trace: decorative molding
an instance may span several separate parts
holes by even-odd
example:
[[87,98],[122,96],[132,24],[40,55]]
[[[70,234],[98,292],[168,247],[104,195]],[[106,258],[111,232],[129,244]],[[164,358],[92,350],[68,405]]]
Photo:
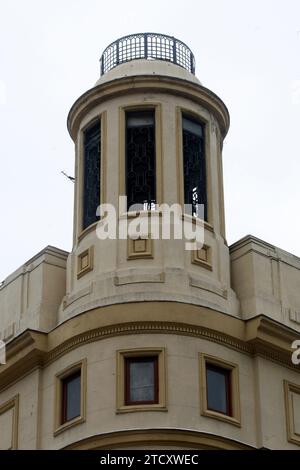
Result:
[[115,276],[114,279],[114,283],[116,286],[120,286],[130,284],[139,283],[137,284],[144,283],[164,283],[165,281],[165,274],[161,272],[162,273],[154,273],[148,272],[150,273],[136,274],[131,274],[120,276]]
[[[54,430],[53,434],[56,436],[67,429],[82,423],[86,421],[86,406],[87,384],[87,359],[85,358],[80,361],[69,366],[55,375],[55,388],[54,411]],[[64,423],[61,423],[62,397],[62,380],[75,373],[80,371],[80,415],[73,419]]]
[[226,287],[223,288],[218,286],[211,282],[208,282],[201,278],[192,276],[189,276],[190,282],[190,286],[204,290],[224,298],[225,299],[227,299],[228,295],[228,293]]
[[93,289],[93,284],[92,281],[89,285],[82,289],[76,292],[76,294],[68,296],[65,297],[63,303],[63,309],[65,309],[71,305],[73,303],[79,299],[88,295],[92,293]]
[[[2,449],[5,450],[14,450],[18,448],[18,436],[19,414],[19,394],[17,394],[17,395],[8,401],[1,405],[0,406],[0,415],[4,414],[9,411],[12,410],[12,428],[11,441],[11,445],[9,449]],[[1,441],[0,443],[0,448],[1,446]],[[1,440],[1,435],[0,438]]]
[[[109,306],[86,312],[68,320],[47,334],[28,330],[7,344],[7,363],[0,366],[0,391],[37,368],[45,367],[64,355],[85,344],[116,336],[138,334],[171,334],[195,337],[216,343],[250,356],[259,356],[272,361],[296,372],[300,372],[300,368],[291,362],[291,344],[298,336],[297,332],[263,316],[245,321],[218,312],[210,309],[174,302],[148,302],[124,304],[123,308],[127,315],[120,311],[120,305]],[[114,324],[106,324],[112,317],[116,320]],[[137,320],[144,317],[144,321]],[[185,319],[184,323],[181,318]]]
[[83,276],[89,272],[93,270],[94,262],[94,246],[91,246],[85,250],[78,255],[77,258],[77,279],[79,279]]
[[137,429],[107,433],[92,436],[73,443],[65,447],[64,450],[80,450],[123,449],[129,447],[136,447],[144,449],[148,446],[152,448],[158,448],[161,446],[183,448],[205,449],[240,450],[254,450],[254,447],[250,446],[238,441],[210,433],[200,432],[182,429],[170,428]]
[[[287,440],[294,444],[300,445],[300,389],[300,385],[291,383],[287,381],[284,381],[284,388],[285,410],[286,418]],[[295,421],[295,415],[296,411],[294,405],[294,393],[299,397],[298,418],[298,422],[299,428],[296,430]]]
[[195,264],[205,268],[211,271],[212,271],[212,262],[211,247],[208,247],[210,246],[204,244],[202,247],[191,251],[191,260],[192,264]]
[[127,238],[127,260],[146,259],[154,259],[153,246],[153,241],[149,233],[148,236],[136,238],[137,239]]
[[[200,409],[202,415],[229,423],[239,427],[241,427],[241,415],[240,400],[239,377],[239,367],[238,365],[207,354],[199,353],[200,373],[199,377],[200,381],[199,385],[200,389]],[[207,405],[207,392],[206,369],[206,364],[211,364],[231,371],[231,383],[230,388],[232,408],[232,414],[231,416],[215,411],[210,410]]]
[[[167,411],[166,396],[166,385],[167,381],[166,376],[166,371],[165,348],[140,348],[136,349],[117,350],[117,369],[116,392],[116,409],[117,413],[122,413],[146,411]],[[141,357],[141,356],[145,357],[150,356],[157,356],[158,360],[158,371],[159,393],[158,404],[142,405],[125,405],[124,401],[125,393],[125,373],[124,362],[126,358],[131,357]]]
[[210,90],[199,84],[196,84],[180,78],[155,75],[141,75],[132,77],[124,77],[108,82],[99,85],[87,91],[76,100],[71,109],[68,116],[68,131],[75,142],[79,126],[83,118],[89,111],[93,107],[108,100],[119,96],[140,93],[152,92],[166,93],[183,97],[190,99],[195,102],[204,107],[211,112],[218,122],[223,139],[229,128],[229,114],[225,105],[219,97]]

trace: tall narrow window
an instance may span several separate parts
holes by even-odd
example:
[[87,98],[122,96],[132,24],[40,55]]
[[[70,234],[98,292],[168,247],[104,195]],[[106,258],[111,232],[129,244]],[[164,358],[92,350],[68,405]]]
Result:
[[100,218],[96,215],[97,209],[100,203],[100,185],[101,163],[101,143],[100,120],[94,123],[84,131],[84,166],[83,203],[83,219],[82,224],[84,229],[99,219]]
[[128,210],[134,205],[136,210],[151,210],[155,208],[156,200],[155,163],[155,136],[154,111],[145,111],[141,112],[126,112],[126,182],[127,202]]
[[81,415],[81,372],[77,370],[77,372],[63,379],[61,384],[62,388],[62,404],[61,425]]
[[129,357],[125,358],[125,405],[148,404],[154,404],[158,403],[158,356],[150,357]]
[[211,364],[207,364],[206,367],[207,396],[207,409],[218,412],[226,415],[231,416],[231,370],[219,367]]
[[[205,155],[204,148],[204,126],[199,122],[184,115],[182,119],[183,129],[183,151],[184,183],[184,204],[189,205],[190,209],[190,214],[194,216],[203,218],[207,221],[207,204],[206,181]],[[204,214],[200,214],[198,208],[199,203],[204,205]]]

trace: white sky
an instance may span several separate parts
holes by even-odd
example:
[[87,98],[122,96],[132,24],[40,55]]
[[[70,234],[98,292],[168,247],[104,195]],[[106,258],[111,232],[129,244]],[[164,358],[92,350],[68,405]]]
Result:
[[196,73],[202,83],[220,96],[228,106],[231,117],[231,127],[223,148],[227,237],[229,244],[250,233],[300,256],[299,184],[300,164],[300,0],[147,0],[110,0],[0,0],[0,193],[1,215],[0,248],[0,281],[47,244],[70,250],[72,242],[73,184],[60,174],[61,169],[73,175],[73,145],[66,128],[67,113],[75,99],[94,84],[99,75],[99,58],[104,48],[112,41],[126,34],[151,31],[172,35],[187,43],[196,56]]

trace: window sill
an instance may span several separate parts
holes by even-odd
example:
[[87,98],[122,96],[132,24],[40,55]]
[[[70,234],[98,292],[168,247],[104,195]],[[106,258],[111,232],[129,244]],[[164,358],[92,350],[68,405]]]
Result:
[[120,407],[116,410],[116,414],[129,413],[135,412],[156,411],[168,411],[167,407],[165,405],[161,404],[151,404],[147,405],[143,404],[145,405],[125,405]]
[[54,432],[54,437],[68,429],[72,428],[72,427],[82,423],[85,422],[85,418],[83,416],[79,416],[59,426]]
[[207,417],[213,418],[230,424],[234,425],[238,427],[241,427],[241,422],[235,417],[223,414],[216,411],[205,409],[207,410],[202,411],[201,415]]

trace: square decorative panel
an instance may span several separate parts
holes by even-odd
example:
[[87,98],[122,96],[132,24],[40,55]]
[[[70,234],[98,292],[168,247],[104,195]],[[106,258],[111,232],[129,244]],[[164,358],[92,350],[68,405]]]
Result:
[[199,265],[209,270],[212,270],[211,255],[211,249],[208,245],[203,245],[202,247],[196,250],[192,251],[192,263],[195,264]]
[[289,442],[300,445],[300,385],[295,384],[285,381],[284,382],[285,405],[286,415],[287,437]]
[[84,251],[80,254],[78,255],[77,260],[77,277],[78,279],[82,277],[84,275],[89,272],[93,269],[93,261],[94,253],[93,246]]
[[132,259],[136,259],[153,258],[153,246],[151,238],[139,238],[135,239],[128,239],[128,260]]

